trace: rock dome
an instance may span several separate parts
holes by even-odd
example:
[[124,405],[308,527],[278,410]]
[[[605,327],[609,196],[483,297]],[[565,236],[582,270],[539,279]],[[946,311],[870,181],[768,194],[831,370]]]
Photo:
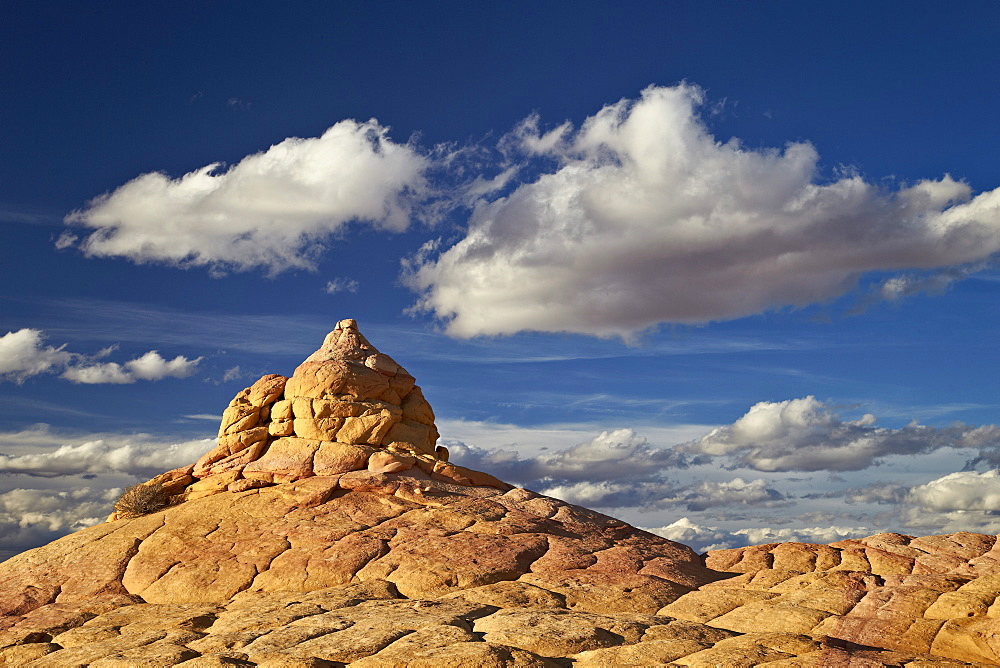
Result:
[[919,666],[1000,665],[1000,553],[995,536],[967,533],[919,538],[892,533],[825,545],[783,543],[695,554],[691,549],[601,514],[504,483],[492,476],[449,463],[447,451],[438,446],[433,412],[411,375],[364,339],[353,320],[343,320],[290,377],[267,375],[238,394],[224,411],[217,445],[192,465],[162,474],[136,488],[159,500],[149,508],[120,508],[106,521],[0,563],[0,665],[45,667],[220,666],[320,667],[662,665],[689,666]]
[[[216,446],[190,466],[166,472],[144,484],[163,487],[172,505],[228,491],[237,492],[318,476],[333,476],[356,471],[388,474],[409,471],[408,480],[434,479],[467,486],[488,486],[507,491],[511,486],[490,475],[449,464],[447,448],[435,445],[439,435],[434,422],[434,412],[411,375],[388,355],[378,351],[359,331],[355,319],[345,319],[327,335],[321,347],[296,368],[291,377],[267,374],[235,396],[223,413]],[[127,516],[128,510],[113,513],[110,522]]]

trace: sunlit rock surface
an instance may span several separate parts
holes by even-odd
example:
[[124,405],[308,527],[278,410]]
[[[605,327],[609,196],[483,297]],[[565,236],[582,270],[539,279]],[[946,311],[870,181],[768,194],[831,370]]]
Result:
[[922,538],[888,534],[824,545],[785,543],[711,552],[705,555],[597,513],[505,484],[492,476],[453,465],[437,442],[433,412],[409,373],[366,341],[352,320],[344,320],[290,378],[267,375],[233,398],[220,425],[218,445],[195,464],[153,478],[168,494],[171,505],[147,515],[115,514],[107,521],[0,563],[0,666],[537,666],[678,665],[705,666],[865,666],[1000,665],[1000,551],[994,550],[997,537],[966,533]]
[[[335,476],[350,472],[396,473],[413,470],[411,477],[436,479],[468,486],[486,485],[506,490],[511,487],[486,474],[448,464],[446,448],[436,446],[438,435],[432,410],[412,376],[389,356],[380,352],[360,333],[354,320],[342,320],[321,346],[296,369],[290,378],[269,374],[236,395],[224,412],[218,434],[217,446],[191,466],[162,474],[149,482],[164,485],[174,504],[226,492],[236,492],[318,476]],[[120,512],[109,519],[125,516]]]

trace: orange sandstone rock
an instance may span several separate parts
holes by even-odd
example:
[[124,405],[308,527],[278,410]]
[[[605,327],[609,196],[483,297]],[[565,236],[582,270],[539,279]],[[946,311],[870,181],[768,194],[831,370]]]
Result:
[[668,665],[877,666],[1000,665],[1000,554],[995,537],[964,532],[919,538],[890,533],[825,545],[780,543],[696,554],[688,548],[593,511],[508,485],[492,476],[451,463],[438,441],[433,412],[411,374],[364,339],[353,320],[343,320],[290,377],[267,375],[237,395],[223,413],[217,445],[192,465],[164,473],[145,484],[162,485],[172,504],[154,513],[93,526],[0,563],[0,665],[61,666],[539,666]]
[[236,492],[263,484],[277,484],[305,478],[368,470],[379,473],[395,473],[417,467],[435,479],[471,487],[488,486],[508,490],[510,486],[490,475],[449,464],[447,449],[436,445],[439,434],[434,423],[434,413],[412,376],[388,355],[380,352],[360,333],[354,320],[341,320],[324,341],[289,377],[268,374],[237,394],[223,413],[216,446],[188,469],[159,476],[155,480],[168,483],[168,493],[176,503],[204,497],[230,487]]

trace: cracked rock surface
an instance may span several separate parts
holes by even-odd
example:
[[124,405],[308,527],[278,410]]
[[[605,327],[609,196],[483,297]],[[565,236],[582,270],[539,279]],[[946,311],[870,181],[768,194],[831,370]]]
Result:
[[344,320],[291,377],[268,375],[234,397],[223,418],[217,446],[191,466],[162,474],[145,484],[161,486],[170,504],[148,515],[119,510],[106,521],[0,563],[0,666],[426,666],[879,666],[1000,665],[1000,552],[994,536],[966,533],[918,538],[892,533],[824,545],[785,543],[695,554],[691,549],[598,513],[505,484],[489,475],[453,465],[437,442],[433,412],[409,374],[360,335],[353,320]]
[[[696,587],[719,577],[690,549],[605,516],[524,490],[472,487],[405,475],[360,471],[196,498],[139,518],[122,519],[83,530],[0,564],[0,664],[45,666],[128,665],[142,657],[142,665],[226,665],[287,665],[340,665],[359,661],[360,665],[441,665],[444,656],[463,665],[546,665],[566,655],[640,642],[647,629],[672,623],[654,612]],[[718,630],[684,622],[696,638],[717,638]]]

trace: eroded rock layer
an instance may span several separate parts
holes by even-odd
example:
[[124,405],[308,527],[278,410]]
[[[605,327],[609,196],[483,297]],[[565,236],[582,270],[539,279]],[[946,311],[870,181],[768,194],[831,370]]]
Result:
[[705,585],[664,607],[659,613],[741,633],[777,632],[801,635],[825,641],[830,647],[824,654],[807,655],[799,665],[828,665],[830,652],[843,655],[887,650],[884,657],[923,656],[923,660],[940,666],[947,659],[1000,666],[1000,547],[995,536],[963,532],[943,536],[915,537],[892,533],[822,545],[795,543],[773,544],[709,552],[705,561],[710,568],[739,574]]
[[[356,471],[194,499],[148,515],[97,525],[0,563],[0,662],[45,666],[126,665],[141,655],[148,666],[199,658],[243,661],[245,666],[285,658],[332,666],[382,653],[364,665],[407,665],[400,655],[427,653],[426,666],[453,656],[472,665],[547,665],[544,658],[638,642],[647,628],[671,623],[654,615],[659,608],[718,576],[690,549],[602,515],[524,490],[450,484],[411,471],[390,474]],[[697,632],[719,638],[717,630],[706,628]],[[570,637],[568,629],[590,624]],[[558,627],[561,640],[550,638]]]
[[965,533],[919,538],[890,533],[826,545],[787,543],[711,552],[705,555],[597,513],[505,484],[492,476],[450,464],[437,439],[433,412],[409,373],[366,341],[352,320],[344,320],[290,377],[267,375],[236,396],[224,413],[217,446],[193,465],[163,474],[137,488],[148,497],[99,524],[0,563],[0,665],[65,667],[70,666],[553,666],[664,665],[687,666],[883,666],[1000,665],[1000,549],[995,536]]
[[[196,500],[139,519],[123,520],[85,530],[0,564],[1,620],[0,665],[61,666],[443,666],[677,665],[682,666],[1000,666],[996,537],[965,533],[917,539],[892,533],[828,545],[780,544],[708,553],[708,569],[688,549],[591,512],[522,490],[465,487],[438,482],[413,501],[399,495],[402,475],[345,474],[349,492],[323,477]],[[234,509],[224,521],[217,521],[226,505]]]
[[[267,375],[237,394],[223,413],[216,446],[192,465],[161,474],[144,484],[162,487],[172,505],[228,491],[236,492],[318,476],[332,476],[354,471],[394,473],[415,469],[422,475],[466,486],[492,486],[503,490],[511,487],[490,475],[450,464],[446,448],[436,445],[438,435],[432,409],[412,376],[389,356],[378,351],[359,331],[355,320],[341,320],[319,348],[296,368],[292,376]],[[108,521],[141,514],[117,508]]]

